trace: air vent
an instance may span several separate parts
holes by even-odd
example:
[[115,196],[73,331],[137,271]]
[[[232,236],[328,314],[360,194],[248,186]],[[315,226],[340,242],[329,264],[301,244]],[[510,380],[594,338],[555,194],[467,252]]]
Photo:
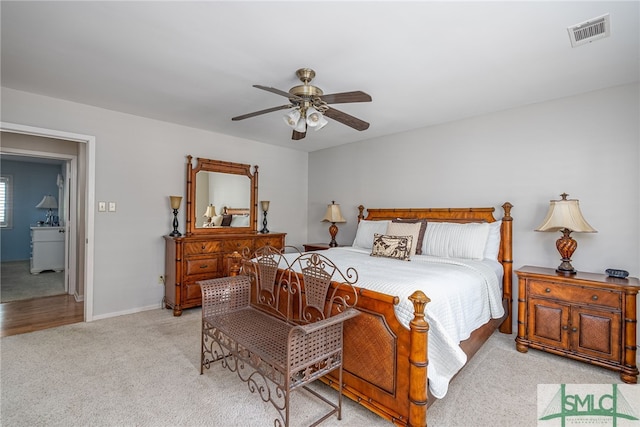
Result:
[[575,47],[592,42],[599,39],[607,37],[610,35],[610,18],[608,13],[599,17],[572,26],[568,28],[568,31],[572,47]]

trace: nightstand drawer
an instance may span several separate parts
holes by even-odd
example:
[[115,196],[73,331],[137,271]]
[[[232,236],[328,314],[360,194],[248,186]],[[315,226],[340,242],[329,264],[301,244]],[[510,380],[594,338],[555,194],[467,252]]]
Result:
[[621,308],[621,293],[616,291],[611,291],[603,289],[597,289],[579,286],[567,285],[567,284],[530,280],[529,283],[530,288],[529,291],[531,296],[536,296],[552,298],[558,300],[562,300],[569,301],[573,303],[605,306],[618,309]]

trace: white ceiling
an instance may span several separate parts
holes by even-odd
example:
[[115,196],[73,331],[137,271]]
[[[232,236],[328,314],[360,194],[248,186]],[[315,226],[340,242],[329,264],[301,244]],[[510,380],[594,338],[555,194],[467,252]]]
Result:
[[[59,2],[1,1],[1,85],[8,87],[282,146],[311,151],[608,87],[639,81],[640,46],[640,2],[553,2],[394,2],[309,2],[232,1],[224,2]],[[286,98],[251,87],[256,83],[285,90],[300,83],[295,76],[296,68],[311,67],[318,73],[313,82],[327,93],[361,90],[372,95],[372,103],[335,105],[340,110],[372,123],[368,130],[360,132],[332,120],[321,132],[310,131],[302,141],[291,141],[291,131],[280,118],[286,110],[233,122],[231,117],[287,103]],[[607,13],[611,16],[611,36],[577,48],[571,48],[567,27]]]

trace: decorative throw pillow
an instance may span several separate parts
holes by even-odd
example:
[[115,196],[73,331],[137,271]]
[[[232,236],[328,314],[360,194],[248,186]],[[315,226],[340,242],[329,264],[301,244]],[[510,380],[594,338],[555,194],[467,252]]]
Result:
[[398,218],[391,221],[397,223],[420,223],[421,225],[417,239],[418,240],[414,240],[415,254],[420,255],[422,254],[423,239],[427,226],[427,219],[402,218]]
[[361,220],[358,224],[357,233],[352,246],[365,249],[371,249],[375,233],[381,234],[385,234],[388,225],[390,221],[386,220],[375,221],[369,220]]
[[373,240],[371,256],[394,258],[401,260],[410,260],[410,249],[412,245],[413,236],[398,236],[382,235],[376,233]]
[[[386,235],[399,236],[412,236],[412,242],[416,242],[419,241],[420,230],[423,224],[417,223],[392,222],[387,225]],[[415,244],[411,244],[410,251],[410,255],[412,256],[416,254],[417,249]]]
[[232,215],[228,214],[227,215],[223,215],[223,220],[222,218],[221,226],[230,226],[231,224],[232,219]]

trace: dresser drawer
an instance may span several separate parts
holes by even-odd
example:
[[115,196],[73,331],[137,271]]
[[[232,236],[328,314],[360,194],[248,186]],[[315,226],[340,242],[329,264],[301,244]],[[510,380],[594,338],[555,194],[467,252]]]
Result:
[[559,283],[531,280],[529,283],[529,292],[531,297],[539,296],[568,301],[575,303],[598,305],[616,308],[620,308],[622,303],[620,292],[570,285]]
[[205,254],[216,253],[221,252],[222,248],[222,241],[200,241],[198,242],[188,242],[184,244],[184,256]]
[[213,257],[211,258],[186,259],[186,275],[213,274],[217,274],[219,270],[219,257]]
[[249,251],[253,251],[253,239],[236,239],[232,240],[228,240],[224,242],[224,253],[232,253],[235,251],[242,253],[243,249],[246,247]]
[[264,237],[256,238],[256,242],[255,247],[256,251],[259,248],[266,246],[271,246],[278,249],[282,249],[283,247],[283,239],[284,238],[275,236],[273,237]]

